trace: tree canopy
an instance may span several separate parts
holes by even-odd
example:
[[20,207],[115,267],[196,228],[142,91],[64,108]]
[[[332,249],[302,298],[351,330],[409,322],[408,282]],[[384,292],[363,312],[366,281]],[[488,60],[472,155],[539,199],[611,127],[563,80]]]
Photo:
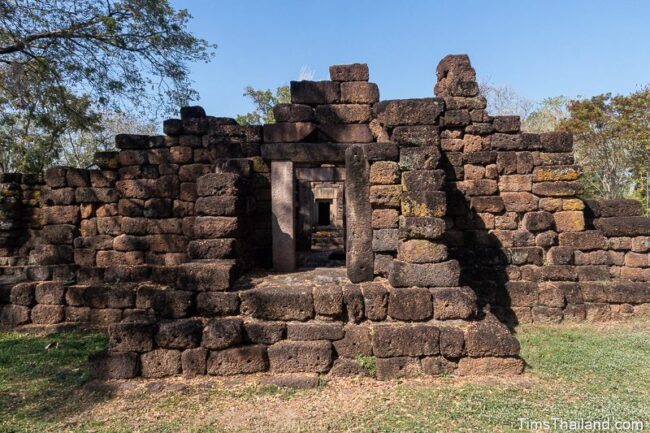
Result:
[[274,94],[270,89],[262,90],[255,89],[251,86],[246,86],[244,95],[252,100],[255,107],[253,111],[245,114],[236,116],[237,122],[242,125],[255,125],[276,123],[272,108],[279,103],[290,103],[290,90],[288,85],[278,87]]
[[74,135],[91,134],[102,130],[102,113],[132,112],[137,117],[154,118],[170,112],[198,97],[191,87],[188,67],[191,62],[208,61],[212,57],[214,45],[196,37],[186,29],[190,15],[186,10],[176,10],[165,0],[0,0],[0,138],[5,149],[1,154],[0,170],[38,171],[61,156],[65,140]]
[[646,185],[646,173],[650,170],[648,154],[650,150],[650,88],[644,88],[628,95],[619,95],[613,96],[609,93],[595,96],[591,98],[571,100],[567,105],[569,116],[558,123],[558,129],[572,132],[574,136],[574,148],[577,161],[583,166],[585,174],[583,181],[587,194],[593,197],[604,198],[631,197],[644,200]]

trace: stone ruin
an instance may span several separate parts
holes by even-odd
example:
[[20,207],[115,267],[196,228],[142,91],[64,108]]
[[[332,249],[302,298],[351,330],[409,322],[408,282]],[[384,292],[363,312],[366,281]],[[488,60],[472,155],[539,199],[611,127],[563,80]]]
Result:
[[115,152],[97,153],[93,169],[52,167],[43,175],[0,174],[0,322],[9,327],[76,324],[107,328],[109,349],[89,359],[95,378],[116,378],[243,374],[255,372],[329,374],[335,376],[366,374],[357,357],[375,356],[377,379],[446,374],[517,374],[523,370],[518,344],[507,325],[516,323],[603,320],[647,312],[650,305],[650,219],[642,216],[638,201],[585,201],[579,198],[581,168],[574,163],[570,133],[522,134],[517,116],[489,116],[467,55],[450,55],[439,62],[434,98],[381,101],[364,64],[331,66],[331,81],[291,81],[291,103],[274,107],[276,124],[242,127],[232,119],[207,116],[201,107],[183,107],[180,118],[164,121],[164,136],[118,135]]

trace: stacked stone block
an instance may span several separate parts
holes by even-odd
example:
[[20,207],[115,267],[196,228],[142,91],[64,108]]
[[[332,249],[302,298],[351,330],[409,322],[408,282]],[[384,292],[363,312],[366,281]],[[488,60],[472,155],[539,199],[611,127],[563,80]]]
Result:
[[[212,292],[212,308],[199,317],[172,319],[156,322],[137,320],[126,321],[109,326],[109,351],[91,359],[94,375],[103,378],[128,378],[138,376],[157,378],[182,374],[187,376],[248,374],[267,371],[276,374],[328,373],[333,376],[369,375],[355,359],[359,356],[376,356],[377,378],[383,379],[445,374],[455,371],[459,374],[485,373],[485,363],[496,364],[502,373],[520,372],[524,364],[516,356],[520,347],[506,327],[491,316],[480,322],[460,319],[459,312],[474,310],[474,299],[461,297],[452,304],[438,301],[426,288],[418,294],[420,302],[415,306],[385,283],[374,282],[358,284],[293,287],[268,287],[232,292]],[[445,318],[457,319],[445,322]]]
[[[614,291],[631,293],[620,299],[635,299],[638,304],[645,303],[643,283],[632,289],[625,275],[636,271],[622,271],[624,256],[614,251],[606,251],[610,242],[618,248],[625,248],[626,240],[608,239],[613,236],[634,236],[642,234],[649,220],[640,216],[640,206],[611,205],[607,218],[586,218],[584,201],[580,199],[580,167],[574,164],[571,134],[559,132],[532,134],[520,132],[520,122],[517,116],[489,116],[485,110],[485,99],[478,94],[474,71],[466,56],[448,56],[438,65],[436,94],[444,99],[447,109],[442,117],[441,144],[448,180],[446,187],[449,202],[446,237],[452,255],[460,261],[462,270],[461,281],[478,291],[481,306],[488,305],[504,319],[520,322],[559,322],[564,318],[578,320],[603,318],[610,311],[631,311],[634,307],[623,305],[594,305],[607,298],[584,295],[604,286]],[[623,280],[613,284],[610,279]]]
[[276,124],[264,125],[264,143],[319,142],[350,143],[364,143],[376,141],[369,125],[372,119],[372,105],[379,100],[379,92],[376,84],[368,82],[369,74],[367,64],[355,64],[351,65],[336,65],[330,67],[331,81],[294,81],[290,82],[291,104],[278,104],[273,110]]
[[39,203],[40,189],[42,182],[42,176],[30,174],[8,173],[0,173],[0,275],[19,275],[23,273],[23,268],[27,263],[28,254],[37,238],[41,227],[39,217]]

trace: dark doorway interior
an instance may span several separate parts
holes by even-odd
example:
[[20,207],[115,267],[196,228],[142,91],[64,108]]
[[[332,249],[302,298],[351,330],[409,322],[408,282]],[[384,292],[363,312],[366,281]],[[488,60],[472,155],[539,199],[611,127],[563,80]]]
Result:
[[330,212],[331,200],[320,200],[316,203],[318,203],[318,226],[327,226],[331,225]]

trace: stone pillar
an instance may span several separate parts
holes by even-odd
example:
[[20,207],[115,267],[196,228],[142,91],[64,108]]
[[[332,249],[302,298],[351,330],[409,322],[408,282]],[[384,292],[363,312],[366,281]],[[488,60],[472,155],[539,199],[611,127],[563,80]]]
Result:
[[294,208],[294,182],[293,163],[290,161],[272,161],[271,166],[272,210],[272,240],[273,262],[274,269],[278,271],[291,271],[295,269],[296,265],[296,254]]
[[346,263],[348,278],[353,282],[372,281],[374,274],[374,256],[372,246],[373,231],[371,222],[372,212],[369,196],[369,164],[361,145],[353,145],[346,150],[346,182],[345,186],[346,202]]

